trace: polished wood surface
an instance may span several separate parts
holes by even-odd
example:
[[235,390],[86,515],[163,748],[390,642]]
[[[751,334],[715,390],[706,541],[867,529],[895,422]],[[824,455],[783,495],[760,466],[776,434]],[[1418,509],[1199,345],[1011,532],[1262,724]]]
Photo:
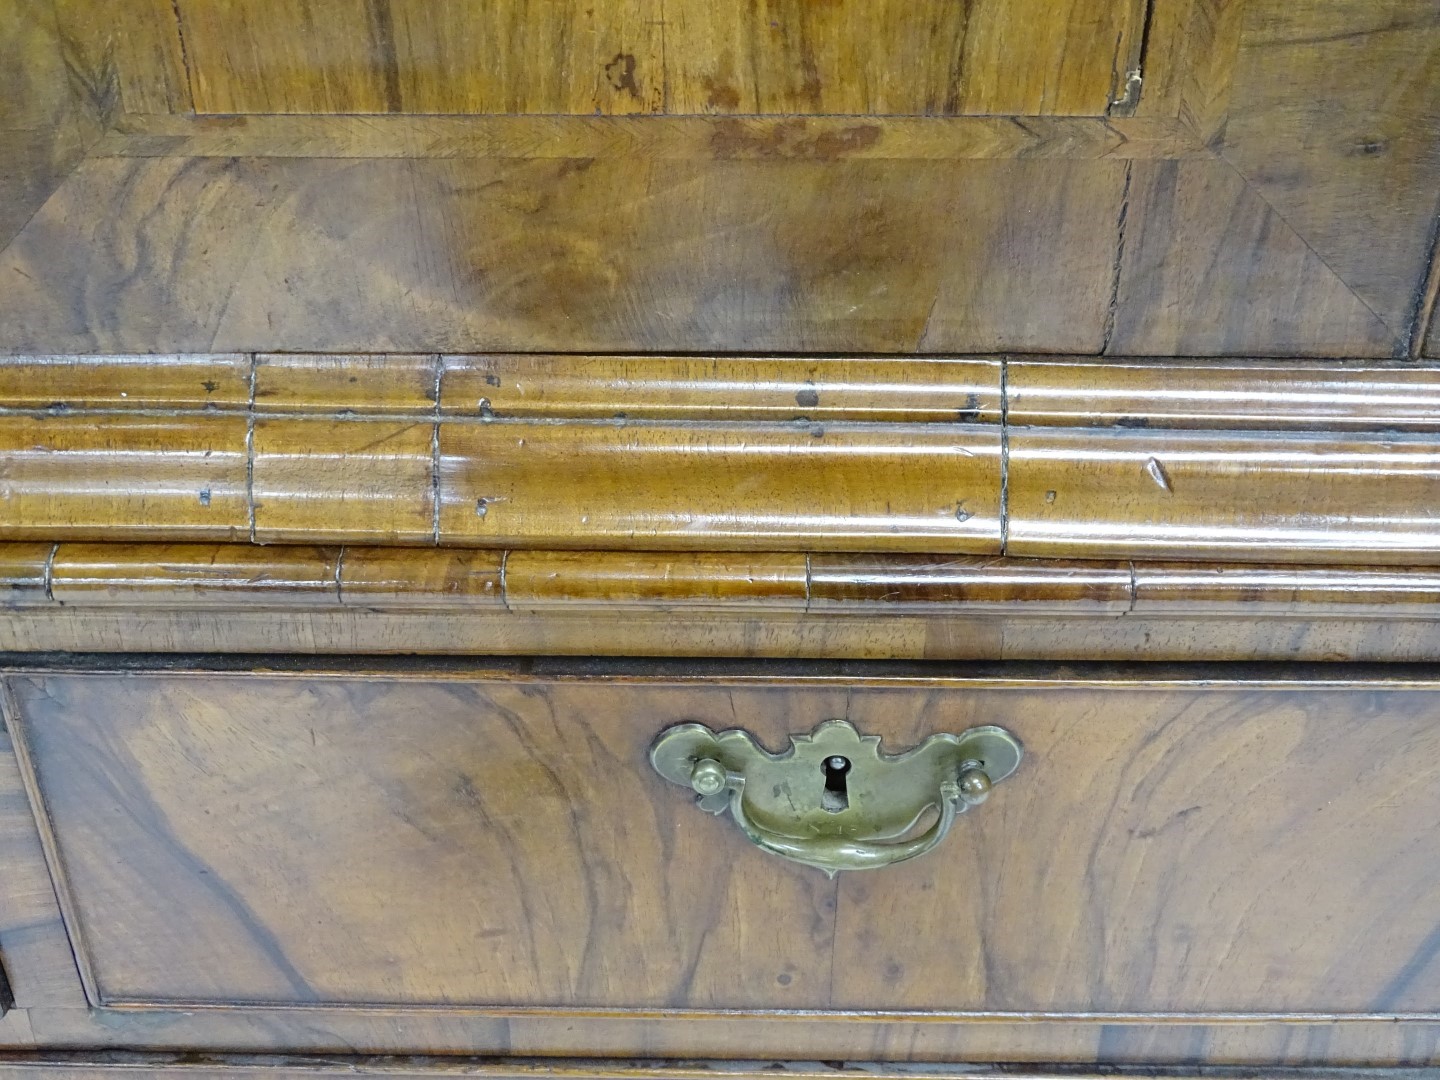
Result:
[[861,424],[745,426],[695,423],[686,426],[518,423],[438,425],[438,531],[444,544],[483,546],[617,548],[867,550],[995,552],[1001,527],[1001,446],[999,426],[968,424],[898,426],[884,430]]
[[1194,160],[1134,163],[1128,195],[1123,256],[1115,296],[1115,317],[1104,350],[1109,355],[1222,355],[1253,354],[1351,356],[1382,356],[1399,352],[1397,336],[1314,251],[1307,237],[1285,224],[1265,198],[1227,161]]
[[1091,358],[1014,358],[1005,363],[1005,404],[1007,422],[1017,427],[1143,428],[1283,431],[1433,431],[1440,427],[1440,385],[1427,365],[1334,361],[1311,363],[1254,360],[1116,359],[1100,363]]
[[541,1048],[565,1047],[565,1056],[630,1055],[640,1046],[650,1058],[697,1052],[718,1059],[750,1059],[768,1049],[776,1058],[821,1057],[832,1062],[853,1058],[846,1071],[869,1069],[875,1061],[953,1062],[974,1060],[1034,1063],[1052,1080],[1071,1074],[1072,1067],[1054,1062],[1125,1063],[1157,1070],[1195,1068],[1197,1059],[1240,1066],[1272,1076],[1308,1080],[1325,1061],[1373,1069],[1390,1066],[1433,1068],[1440,1026],[1421,1022],[1311,1021],[1296,1017],[1257,1022],[1212,1024],[1156,1019],[1134,1024],[1039,1020],[967,1022],[844,1019],[694,1017],[682,1029],[672,1021],[648,1019],[510,1017],[502,1020],[460,1010],[403,1011],[292,1007],[266,1010],[147,1010],[140,1014],[119,1010],[49,1010],[13,1015],[16,1023],[26,1019],[46,1045],[93,1052],[96,1047],[136,1045],[167,1049],[198,1045],[222,1045],[236,1050],[273,1053],[277,1043],[327,1056],[407,1050],[420,1042],[446,1056],[477,1052],[529,1055]]
[[[14,352],[257,351],[640,351],[752,350],[946,353],[1007,348],[1093,352],[1102,344],[1125,169],[1124,161],[699,161],[645,160],[622,156],[594,159],[95,158],[87,160],[0,257],[0,349]],[[84,213],[97,204],[108,208],[98,223]]]
[[118,93],[114,73],[91,35],[61,18],[75,5],[67,0],[8,0],[0,6],[0,249],[10,242],[82,159],[116,111]]
[[1087,562],[926,556],[437,550],[373,547],[69,544],[0,544],[0,648],[19,652],[78,651],[520,654],[968,659],[1440,660],[1440,580],[1433,569]]
[[[1191,1022],[1248,1015],[1432,1016],[1436,983],[1425,898],[1436,888],[1428,860],[1411,858],[1440,813],[1428,774],[1437,696],[1425,680],[1272,679],[1126,675],[810,678],[779,683],[754,678],[354,677],[55,673],[13,675],[11,724],[22,739],[92,1001],[136,1006],[233,1001],[506,1007],[921,1010],[986,1018],[1168,1015]],[[1029,748],[1022,770],[932,856],[872,874],[825,876],[763,855],[649,771],[644,748],[658,730],[679,719],[747,727],[771,745],[833,715],[900,747],[938,730],[1001,722]],[[1171,886],[1180,868],[1203,887],[1178,894]],[[1311,934],[1293,920],[1297,893],[1310,913]],[[1179,959],[1195,950],[1213,959],[1200,970]]]
[[[762,17],[717,15],[690,4],[648,20],[634,3],[595,14],[567,4],[446,12],[409,3],[173,5],[138,0],[123,39],[92,3],[64,0],[58,20],[37,0],[15,1],[45,33],[22,33],[27,109],[62,42],[75,85],[103,88],[98,136],[46,164],[25,148],[60,127],[20,120],[14,243],[0,255],[0,349],[11,351],[389,350],[414,353],[490,349],[958,352],[1000,349],[1117,354],[1419,355],[1431,320],[1440,81],[1433,76],[1440,43],[1430,0],[1288,5],[1280,0],[1155,0],[1141,21],[1137,5],[983,0],[945,12],[773,5]],[[257,108],[270,115],[190,116],[196,110]],[[87,225],[94,206],[108,208],[103,229]],[[571,67],[537,60],[539,52],[575,58]]]
[[[680,1015],[648,1009],[613,1015],[601,1010],[573,1010],[558,1016],[521,1008],[496,1015],[494,1010],[461,1007],[352,1009],[309,1006],[201,1009],[146,1006],[139,1009],[69,1007],[38,1003],[14,1010],[0,1021],[0,1046],[25,1049],[38,1043],[57,1051],[66,1048],[224,1046],[243,1051],[301,1051],[330,1054],[402,1052],[516,1054],[549,1053],[672,1056],[680,1050],[722,1057],[753,1057],[758,1054],[902,1061],[954,1061],[975,1058],[1046,1062],[1226,1063],[1240,1065],[1355,1063],[1423,1066],[1435,1061],[1440,1024],[1415,1018],[1396,1023],[1392,1013],[1330,1016],[1299,1012],[1256,1014],[1245,1018],[1149,1012],[1125,1017],[968,1015],[940,1016],[782,1013],[739,1015],[702,1011]],[[977,691],[988,698],[999,694],[1023,701],[1078,693],[1081,699],[1119,694],[1129,702],[1155,701],[1158,711],[1122,714],[1167,720],[1148,742],[1135,730],[1126,737],[1140,746],[1140,754],[1109,760],[1098,768],[1096,780],[1118,779],[1135,785],[1137,797],[1118,820],[1100,804],[1082,803],[1078,820],[1066,819],[1061,828],[1074,830],[1087,820],[1121,834],[1095,872],[1084,876],[1086,890],[1122,887],[1143,898],[1164,884],[1142,872],[1159,858],[1178,853],[1191,860],[1219,847],[1232,829],[1245,822],[1238,854],[1262,842],[1265,824],[1279,829],[1288,817],[1302,816],[1298,839],[1343,809],[1333,800],[1363,800],[1337,835],[1348,836],[1347,844],[1364,843],[1364,825],[1379,815],[1395,815],[1427,798],[1425,784],[1390,786],[1377,802],[1364,774],[1335,762],[1356,731],[1377,724],[1376,731],[1424,739],[1420,717],[1426,707],[1405,708],[1404,700],[1428,702],[1436,687],[1424,674],[1336,672],[1265,676],[1250,672],[1130,671],[972,675],[968,680],[893,672],[877,681],[875,670],[842,677],[797,669],[784,674],[737,671],[729,683],[719,674],[639,678],[640,670],[587,673],[603,683],[570,682],[558,673],[525,675],[514,669],[441,675],[440,684],[504,683],[514,688],[533,683],[565,684],[586,695],[652,693],[665,687],[725,687],[724,713],[734,692],[747,702],[758,692],[833,697],[863,711],[899,695],[927,703],[926,715],[910,717],[922,725],[942,717]],[[1234,800],[1232,788],[1211,784],[1192,770],[1190,751],[1237,724],[1248,733],[1241,745],[1281,746],[1291,763],[1279,775],[1324,793],[1313,827],[1305,798],[1257,819],[1245,809],[1264,810],[1278,795],[1261,784],[1248,800]],[[1350,876],[1331,874],[1333,846],[1275,867],[1287,880],[1240,917],[1241,928],[1288,903],[1289,887],[1311,867],[1323,874],[1327,889],[1309,902],[1365,887]],[[86,756],[109,757],[123,772],[140,768],[137,761],[113,757],[126,746],[154,749],[145,759],[170,763],[168,768],[196,770],[206,761],[186,752],[185,744],[124,740],[124,725],[118,736],[87,745]],[[1026,722],[1051,731],[1061,747],[1108,744],[1107,735],[1128,727],[1122,717],[1103,710],[1063,729],[1058,718],[1030,711]],[[1223,923],[1224,904],[1236,890],[1258,890],[1268,882],[1263,873],[1246,882],[1227,853],[1223,865],[1229,869],[1206,895],[1214,902],[1197,916],[1201,928]],[[1032,847],[1030,860],[984,867],[981,880],[1014,881],[1018,870],[1040,858],[1056,865],[1088,858],[1083,850]],[[175,726],[203,722],[213,738],[227,730],[227,710],[214,708],[210,697],[186,693],[182,720],[157,721]],[[172,687],[187,680],[202,688],[210,676],[177,676],[173,665],[129,665],[105,678],[137,685],[156,679]],[[30,954],[31,977],[41,973],[79,994],[80,980],[67,946],[46,958]],[[1126,920],[1127,904],[1109,904],[1101,918],[1117,927],[1108,944],[1144,939],[1147,948],[1154,943],[1152,926],[1141,932]],[[1249,971],[1266,982],[1293,968],[1294,954],[1267,971],[1247,964],[1248,952],[1226,957],[1217,973]],[[213,820],[206,828],[229,839],[223,846],[230,859],[256,849],[257,838],[236,844],[240,835]],[[286,758],[282,768],[299,769],[314,756],[347,752],[318,741]],[[1078,797],[1093,793],[1094,786],[1059,759],[1038,765],[1069,778]],[[55,894],[47,890],[31,919],[58,926],[59,909]],[[32,669],[23,679],[77,680],[86,665],[71,662],[69,671]],[[196,787],[199,796],[219,785],[233,802],[241,790],[213,771]],[[1346,941],[1308,936],[1300,956],[1312,956],[1315,949],[1342,951]],[[85,801],[136,797],[134,787],[88,789]],[[23,800],[12,800],[18,827],[33,838],[35,825]],[[1058,815],[1062,811],[1039,794],[1025,800],[1026,811]],[[986,894],[968,887],[950,895],[970,897],[967,907],[994,908]],[[522,695],[524,712],[548,708],[552,693]],[[145,827],[149,816],[128,825],[145,832],[147,847],[165,843],[165,827],[158,833]],[[1052,879],[1037,909],[1083,916],[1054,902]],[[363,798],[362,807],[378,801],[389,807],[398,792],[393,785]],[[411,739],[389,739],[392,752],[405,753],[416,734],[408,715],[402,723]],[[909,892],[902,903],[906,912],[926,905],[926,890]],[[189,865],[182,871],[197,880],[213,879],[214,866]],[[112,1057],[105,1064],[134,1070],[156,1062]],[[1203,786],[1198,802],[1187,802],[1183,776]],[[182,825],[203,815],[203,804],[186,807],[177,817]],[[398,681],[432,687],[438,680],[416,672]],[[1419,868],[1414,858],[1389,859],[1393,872]],[[1163,820],[1163,808],[1173,801],[1187,812],[1172,820]],[[246,1063],[256,1071],[277,1067],[281,1062],[269,1057]],[[1141,858],[1141,874],[1131,874],[1122,852]],[[1417,958],[1404,979],[1422,978],[1426,963]],[[903,718],[886,709],[887,730],[900,730]],[[35,1058],[0,1058],[0,1064],[30,1067]],[[433,815],[411,818],[406,828],[434,825]],[[1003,834],[1019,826],[1002,818],[990,828]],[[15,874],[10,874],[3,904],[13,904]],[[202,1068],[205,1061],[191,1052],[185,1067]],[[1423,903],[1408,908],[1412,919],[1423,921]],[[300,686],[313,685],[316,675],[290,677]],[[443,815],[449,829],[462,828],[461,818]],[[385,938],[359,945],[384,951]],[[1347,735],[1314,741],[1336,727]],[[1351,908],[1348,918],[1362,917],[1366,903]],[[373,682],[373,676],[354,672],[347,679]],[[1326,761],[1337,765],[1338,772],[1315,771]],[[267,723],[284,727],[287,718],[273,715]],[[722,822],[699,815],[702,825],[724,826]],[[1083,934],[1066,948],[1087,948]],[[268,737],[250,746],[254,752],[272,743]],[[431,810],[444,807],[432,798],[421,802]],[[383,739],[382,728],[373,728],[368,740]],[[987,985],[1002,969],[990,964]],[[250,784],[263,783],[259,773],[249,772]],[[1348,866],[1367,865],[1371,852]],[[363,1068],[364,1062],[346,1060],[347,1068]],[[325,819],[344,825],[344,814]],[[1349,714],[1335,706],[1351,701]],[[1353,718],[1364,715],[1367,724],[1356,725]],[[979,812],[964,826],[981,822]],[[1403,889],[1390,895],[1400,904]],[[235,745],[220,737],[215,746]],[[297,791],[315,790],[302,782]],[[776,690],[778,676],[787,689]],[[33,925],[16,933],[34,933]],[[505,819],[512,830],[518,819]],[[226,1067],[242,1064],[227,1058]],[[397,888],[392,878],[383,887]]]
[[470,113],[921,114],[990,113],[1102,115],[1121,92],[1116,73],[1136,66],[1144,15],[1142,5],[983,0],[962,6],[933,3],[894,9],[848,1],[823,7],[778,3],[755,12],[717,10],[703,2],[636,0],[598,10],[573,3],[534,6],[517,0],[443,11],[400,0],[368,5],[351,0],[309,0],[300,6],[253,0],[221,7],[181,0],[169,36],[184,42],[198,113]]
[[527,355],[226,355],[15,358],[0,367],[0,539],[23,541],[202,540],[559,550],[873,552],[1110,560],[1135,558],[1307,564],[1428,566],[1440,562],[1429,492],[1436,479],[1435,419],[1440,369],[1424,364],[1130,359],[959,357],[910,364],[897,359]]
[[224,540],[245,539],[249,531],[250,505],[245,418],[198,413],[181,419],[137,413],[108,417],[102,424],[81,416],[12,416],[0,421],[0,458],[5,462],[5,476],[0,482],[8,524],[0,530],[12,539],[52,538],[52,532],[112,539],[146,535],[155,520],[170,520],[176,537]]
[[490,355],[441,357],[442,415],[543,418],[666,420],[733,420],[994,423],[1002,418],[1002,361],[996,358],[894,359],[769,357],[761,358],[725,357],[597,356]]
[[222,117],[123,113],[91,148],[91,157],[189,158],[224,157],[444,158],[449,159],[499,158],[580,159],[799,161],[874,160],[954,161],[1023,158],[1132,160],[1207,157],[1210,153],[1187,128],[1160,117],[1028,117],[1018,126],[1013,117],[884,117],[883,122],[866,118],[814,115],[775,117],[512,115],[461,116],[365,115],[247,115]]
[[872,616],[1034,615],[1187,617],[1197,615],[1393,620],[1426,619],[1440,612],[1440,572],[1426,567],[1317,567],[1207,563],[1119,562],[924,555],[427,550],[406,548],[68,543],[0,545],[0,581],[5,609],[49,611],[120,607],[149,612],[170,608],[297,608],[323,610],[350,606],[370,612],[435,612],[490,607],[516,612],[652,609],[681,613],[730,608],[743,620],[766,610]]
[[13,1007],[0,1022],[0,1044],[13,1045],[17,1033],[5,1023],[11,1016],[22,1023],[29,1008],[84,1009],[88,1003],[76,969],[69,933],[58,910],[53,882],[45,866],[43,850],[25,781],[7,731],[0,734],[0,848],[7,870],[0,888],[0,953],[5,957],[5,975]]
[[447,610],[370,609],[358,604],[348,609],[322,610],[281,606],[90,606],[43,611],[21,608],[0,611],[0,649],[21,654],[52,652],[364,655],[522,656],[715,657],[810,659],[941,660],[1431,662],[1440,661],[1440,629],[1433,618],[1337,613],[1252,616],[1248,607],[1170,614],[1150,610],[1121,618],[1070,617],[1065,610],[1027,615],[998,611],[969,614],[898,610],[837,619],[818,608],[809,612],[753,610],[722,617],[725,605],[644,610],[641,606],[594,610],[497,610],[484,572],[460,580]]
[[[693,0],[428,5],[407,0],[0,0],[0,635],[14,744],[0,741],[0,963],[16,1004],[0,1021],[0,1075],[512,1075],[965,1077],[987,1070],[854,1063],[990,1061],[1109,1067],[1433,1066],[1440,1061],[1432,903],[1434,684],[1424,669],[1294,671],[1294,661],[1440,661],[1434,503],[1440,292],[1440,23],[1433,0],[968,0],[965,4],[778,0],[732,12]],[[827,882],[766,859],[634,764],[661,718],[755,723],[773,738],[824,715],[853,715],[899,746],[953,720],[1023,728],[1029,769],[959,827],[945,853],[886,874]],[[1289,661],[1281,670],[978,670],[989,659]],[[964,672],[815,664],[725,669],[716,656],[969,660]],[[217,1047],[238,1053],[487,1055],[487,1060],[206,1058]],[[705,1057],[818,1057],[829,1066],[675,1064]],[[134,656],[144,652],[265,654],[262,661]],[[635,656],[560,670],[538,656]],[[481,670],[441,654],[525,656]],[[571,1066],[495,1059],[536,1054],[590,1057]]]
[[1350,436],[1310,433],[1292,435],[1110,429],[1067,430],[1032,428],[1011,430],[1008,437],[1008,553],[1020,556],[1245,559],[1269,550],[1278,561],[1307,562],[1345,561],[1345,555],[1372,563],[1431,563],[1440,555],[1440,536],[1426,499],[1440,475],[1440,449],[1431,436],[1393,434],[1371,441]]
[[[928,1067],[891,1062],[879,1063],[768,1061],[694,1062],[667,1060],[621,1062],[606,1060],[537,1061],[520,1059],[412,1058],[400,1061],[351,1055],[309,1061],[279,1056],[213,1055],[200,1062],[168,1054],[112,1052],[57,1055],[12,1055],[0,1059],[0,1079],[21,1080],[50,1075],[60,1080],[104,1080],[119,1073],[141,1080],[203,1080],[256,1074],[283,1080],[307,1080],[331,1076],[381,1077],[393,1080],[422,1080],[426,1077],[463,1077],[477,1080],[683,1080],[837,1080],[859,1070],[876,1080],[990,1080],[991,1066]],[[1177,1080],[1197,1080],[1201,1074],[1220,1080],[1245,1080],[1235,1070],[1206,1070],[1169,1072]],[[1113,1073],[1065,1070],[1063,1075],[1080,1080],[1100,1080],[1100,1076],[1139,1077],[1147,1075],[1123,1068]],[[1058,1071],[1033,1068],[1013,1070],[1017,1080],[1053,1080]],[[1329,1073],[1337,1080],[1361,1080],[1365,1072],[1337,1069]],[[1409,1074],[1398,1070],[1371,1074],[1378,1080],[1405,1080]]]
[[[1440,56],[1436,52],[1440,20],[1430,0],[1376,0],[1348,11],[1331,4],[1296,4],[1281,0],[1247,0],[1243,7],[1244,34],[1239,38],[1234,83],[1245,90],[1230,100],[1222,156],[1285,221],[1396,337],[1397,354],[1415,353],[1429,315],[1421,310],[1420,296],[1437,216],[1435,161],[1440,100]],[[1355,211],[1360,206],[1366,226],[1358,232]],[[1211,332],[1223,337],[1236,329],[1215,327]],[[1368,76],[1380,69],[1390,74],[1380,81]]]

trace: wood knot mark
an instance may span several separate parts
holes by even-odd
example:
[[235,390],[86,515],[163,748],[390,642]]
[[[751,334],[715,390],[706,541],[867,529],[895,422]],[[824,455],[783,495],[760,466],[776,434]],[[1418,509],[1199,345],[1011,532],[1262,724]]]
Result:
[[634,54],[620,52],[604,66],[605,75],[612,88],[618,92],[627,92],[633,97],[639,99],[640,93],[635,77],[637,62]]

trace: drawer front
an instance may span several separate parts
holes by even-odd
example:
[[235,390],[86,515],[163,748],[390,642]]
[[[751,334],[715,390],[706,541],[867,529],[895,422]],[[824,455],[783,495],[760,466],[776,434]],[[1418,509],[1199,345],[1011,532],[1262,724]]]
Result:
[[[1432,857],[1440,806],[1440,691],[1421,686],[968,679],[802,680],[410,675],[27,674],[11,677],[12,727],[29,773],[66,916],[93,1002],[106,1005],[203,1004],[453,1006],[1125,1014],[1432,1014],[1440,1012],[1440,860]],[[1024,762],[930,854],[880,870],[827,875],[757,849],[726,816],[711,816],[651,769],[646,752],[659,731],[683,721],[746,729],[773,751],[828,719],[844,719],[897,752],[936,733],[998,723],[1025,742]]]

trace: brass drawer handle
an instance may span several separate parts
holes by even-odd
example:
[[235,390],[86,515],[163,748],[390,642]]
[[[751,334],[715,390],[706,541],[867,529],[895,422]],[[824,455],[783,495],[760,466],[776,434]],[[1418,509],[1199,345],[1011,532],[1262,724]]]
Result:
[[[735,729],[717,733],[698,723],[678,724],[661,733],[650,750],[651,765],[667,780],[695,791],[701,808],[716,815],[727,811],[751,842],[762,849],[833,875],[842,870],[876,869],[925,854],[945,838],[958,814],[986,800],[992,787],[1015,771],[1024,752],[1018,740],[1002,727],[978,726],[959,734],[936,733],[911,750],[892,756],[879,752],[879,736],[862,736],[849,722],[839,719],[822,722],[810,735],[790,736],[791,746],[780,755],[768,752],[746,731]],[[932,808],[938,813],[935,822],[919,836],[906,836]]]

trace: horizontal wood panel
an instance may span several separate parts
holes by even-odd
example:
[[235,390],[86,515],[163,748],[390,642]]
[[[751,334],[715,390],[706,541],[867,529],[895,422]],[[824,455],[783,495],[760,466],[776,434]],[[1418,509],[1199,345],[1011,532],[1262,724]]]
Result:
[[[1312,1072],[1317,1063],[1414,1066],[1434,1063],[1440,1024],[1315,1021],[1288,1018],[1269,1022],[1215,1024],[1149,1021],[1130,1024],[1060,1021],[960,1022],[848,1018],[843,1023],[778,1016],[737,1021],[732,1017],[661,1019],[645,1016],[623,1020],[571,1016],[495,1018],[455,1008],[426,1012],[293,1007],[267,1010],[149,1010],[135,1016],[118,1011],[48,1010],[32,1017],[46,1045],[93,1049],[136,1044],[169,1049],[218,1044],[244,1051],[274,1050],[276,1043],[309,1049],[327,1056],[410,1051],[417,1043],[444,1055],[484,1054],[645,1055],[651,1058],[684,1054],[743,1060],[767,1050],[792,1062],[798,1054],[844,1064],[847,1073],[876,1061],[944,1063],[996,1059],[1032,1063],[1040,1080],[1055,1076],[1055,1061],[1103,1064],[1109,1076],[1119,1062],[1152,1069],[1159,1063],[1171,1063],[1177,1077],[1192,1077],[1196,1058],[1274,1072],[1278,1062]],[[1358,1072],[1338,1070],[1335,1080],[1363,1080]],[[1246,1079],[1207,1069],[1204,1075],[1231,1080]],[[1022,1065],[1006,1066],[1023,1077]]]
[[738,605],[745,611],[756,607],[804,611],[809,604],[808,556],[802,553],[759,553],[745,556],[681,553],[672,554],[514,551],[505,556],[504,595],[506,606],[515,611],[587,607],[609,609],[634,605],[671,609],[692,604],[699,607]]
[[430,605],[407,611],[403,603],[367,608],[362,601],[330,610],[285,606],[62,607],[55,610],[0,609],[0,649],[6,652],[175,653],[415,656],[592,656],[643,657],[922,660],[1175,661],[1440,662],[1440,626],[1429,610],[1411,618],[1372,613],[1245,617],[1247,612],[1174,616],[1154,611],[1115,618],[1069,617],[1063,610],[1027,616],[992,612],[958,617],[953,609],[928,618],[924,611],[832,614],[788,611],[744,612],[719,606],[654,610],[639,606],[601,611],[502,611],[479,575],[470,580],[478,594],[468,603],[457,594],[447,611]]
[[211,354],[182,356],[110,356],[100,360],[85,357],[39,356],[0,357],[0,406],[10,409],[42,410],[97,409],[245,410],[251,401],[251,357]]
[[1297,361],[1074,360],[1014,359],[1006,363],[1006,415],[1010,424],[1077,427],[1202,428],[1245,430],[1434,430],[1440,426],[1440,379],[1430,366],[1334,361],[1322,364]]
[[1321,433],[1248,433],[1032,427],[1011,429],[1007,434],[1008,554],[1045,557],[1235,558],[1268,556],[1298,562],[1431,563],[1440,551],[1429,495],[1440,473],[1440,445],[1430,436],[1398,433],[1371,440]]
[[205,604],[302,605],[338,601],[339,548],[259,547],[240,544],[218,545],[155,545],[144,559],[135,558],[137,548],[111,544],[63,544],[48,553],[48,576],[45,590],[53,601],[62,604],[135,606]]
[[1144,18],[1141,4],[1035,0],[884,7],[848,0],[820,7],[778,0],[758,9],[728,11],[691,0],[667,4],[635,0],[598,9],[573,2],[538,4],[512,0],[475,7],[437,7],[408,0],[310,0],[298,5],[248,0],[219,7],[183,0],[175,6],[193,78],[195,108],[201,113],[684,113],[884,115],[978,113],[1103,115],[1117,93],[1116,73],[1134,65]]
[[433,423],[413,421],[353,421],[299,418],[255,420],[252,435],[253,538],[259,542],[302,541],[314,538],[377,543],[435,543],[435,428]]
[[[555,1062],[434,1057],[412,1057],[402,1061],[352,1055],[306,1058],[235,1054],[213,1055],[200,1062],[163,1053],[83,1053],[15,1055],[0,1061],[0,1080],[26,1080],[49,1075],[59,1080],[103,1080],[118,1075],[144,1080],[223,1080],[228,1077],[262,1075],[273,1080],[306,1080],[334,1076],[387,1078],[391,1080],[423,1080],[428,1077],[463,1077],[472,1080],[671,1080],[841,1080],[845,1071],[857,1069],[859,1064],[788,1061],[674,1061],[618,1062],[610,1060],[571,1060]],[[914,1065],[866,1062],[864,1074],[877,1080],[986,1080],[991,1075],[986,1067],[940,1066],[930,1069]],[[1065,1075],[1081,1080],[1139,1075],[1134,1073],[1067,1069]],[[1375,1075],[1377,1080],[1403,1080],[1402,1076],[1347,1071],[1334,1071],[1335,1080],[1361,1080],[1366,1075]],[[1015,1069],[1016,1080],[1045,1080],[1046,1071]],[[1204,1075],[1220,1080],[1244,1080],[1234,1072],[1204,1070]],[[1193,1080],[1203,1073],[1174,1070],[1175,1080]]]
[[334,600],[367,612],[378,609],[471,611],[504,607],[504,568],[509,552],[487,551],[368,548],[344,548],[339,562]]
[[[351,1055],[319,1058],[233,1054],[211,1055],[199,1062],[161,1053],[81,1053],[77,1054],[14,1055],[0,1061],[0,1080],[32,1080],[37,1077],[52,1077],[56,1080],[105,1080],[120,1075],[138,1080],[219,1080],[260,1075],[273,1080],[309,1080],[336,1076],[398,1080],[463,1077],[469,1080],[649,1080],[660,1077],[671,1080],[839,1080],[844,1075],[839,1064],[767,1061],[702,1062],[660,1061],[640,1063],[577,1060],[550,1062],[411,1057],[403,1061]],[[866,1075],[881,1080],[987,1080],[985,1068],[922,1068],[866,1063]],[[1068,1073],[1078,1080],[1098,1080],[1100,1074]],[[1039,1073],[1016,1072],[1019,1080],[1039,1079]],[[1336,1080],[1360,1080],[1355,1074],[1337,1074]],[[1237,1080],[1219,1073],[1216,1080]],[[1194,1080],[1176,1072],[1176,1080]]]
[[[1104,678],[1052,681],[813,678],[802,685],[659,677],[616,683],[497,677],[478,681],[205,675],[201,699],[186,676],[52,674],[13,677],[18,716],[55,831],[87,970],[103,1000],[538,1004],[790,1007],[1082,1014],[1427,1016],[1434,1010],[1435,981],[1422,898],[1435,888],[1427,863],[1407,858],[1440,814],[1435,785],[1423,783],[1435,739],[1433,688]],[[737,714],[768,743],[838,713],[897,747],[933,731],[998,721],[1030,748],[1021,772],[956,831],[967,843],[881,873],[826,878],[756,853],[725,820],[705,817],[648,770],[643,750],[654,731],[681,716],[727,727]],[[1266,766],[1241,797],[1213,780],[1260,758]],[[1293,919],[1297,891],[1328,933],[1304,935]],[[1178,898],[1168,886],[1180,863],[1209,886]],[[1196,946],[1223,960],[1200,975],[1180,959]],[[624,954],[584,949],[597,936],[625,941]],[[368,864],[408,868],[378,877],[355,864],[358,843]],[[348,784],[343,813],[330,812],[335,786]],[[1363,751],[1346,739],[1365,716]],[[905,910],[905,932],[879,915]],[[122,864],[104,854],[120,841],[128,854]],[[503,962],[476,966],[472,951]],[[1283,835],[1287,861],[1272,858]],[[302,835],[280,820],[308,822]]]
[[976,160],[1013,158],[1130,159],[1205,157],[1210,153],[1172,117],[1028,117],[1018,125],[1011,116],[903,117],[749,116],[414,116],[276,115],[182,116],[122,114],[96,144],[91,155],[106,157],[490,158],[677,160]]
[[246,422],[242,417],[197,415],[181,418],[135,416],[111,417],[101,423],[77,416],[36,418],[11,415],[0,420],[0,534],[9,539],[51,539],[57,536],[117,540],[147,534],[161,522],[166,533],[178,539],[236,540],[248,537]]
[[441,543],[465,546],[738,549],[916,549],[1000,553],[1000,442],[998,426],[972,424],[887,426],[856,424],[573,424],[514,422],[440,425],[438,433],[438,524]]
[[902,359],[560,356],[500,355],[443,357],[441,414],[446,415],[596,419],[729,420],[995,423],[1001,419],[1001,361],[997,358]]
[[1183,619],[1197,615],[1404,620],[1432,618],[1440,611],[1440,570],[1424,567],[1319,567],[1209,563],[1116,562],[903,554],[509,551],[368,547],[327,548],[232,544],[0,544],[0,587],[6,609],[131,608],[143,613],[174,607],[216,610],[356,608],[368,612],[449,612],[487,607],[515,612],[672,611],[677,613],[730,609],[729,618],[746,619],[750,609],[941,620],[953,616],[1148,616]]
[[96,158],[82,164],[0,257],[0,353],[211,352],[215,350],[426,353],[487,351],[949,353],[1008,349],[1096,353],[1103,344],[1125,161],[644,160],[618,155],[593,159],[533,159]]
[[809,560],[810,610],[818,613],[875,610],[929,612],[970,612],[999,611],[1014,614],[1055,612],[1119,615],[1130,610],[1136,570],[1129,564],[1000,559],[975,557],[829,555],[816,553]]
[[307,544],[407,544],[504,549],[895,552],[1101,559],[1202,559],[1264,563],[1433,565],[1440,557],[1424,507],[1435,464],[1434,417],[1440,370],[1420,364],[1128,359],[953,357],[910,363],[900,359],[481,354],[219,356],[21,357],[0,365],[0,460],[10,501],[0,504],[0,540],[242,540]]
[[262,355],[254,357],[253,404],[258,412],[334,412],[348,415],[391,412],[422,413],[432,412],[437,408],[440,374],[437,357],[429,355]]

